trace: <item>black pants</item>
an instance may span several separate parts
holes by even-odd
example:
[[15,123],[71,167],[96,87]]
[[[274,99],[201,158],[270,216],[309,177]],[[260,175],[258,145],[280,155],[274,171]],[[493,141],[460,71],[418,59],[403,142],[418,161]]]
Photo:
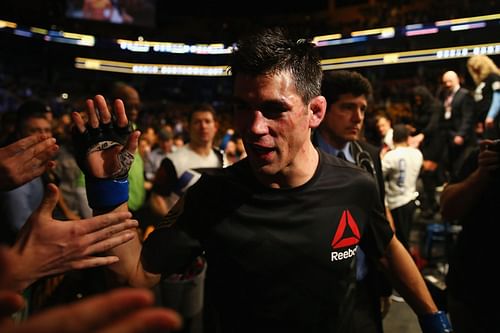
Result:
[[413,200],[408,203],[404,205],[397,208],[390,210],[393,217],[396,230],[396,236],[405,248],[409,250],[409,246],[410,232],[412,227],[413,221],[413,216],[416,209],[416,205]]

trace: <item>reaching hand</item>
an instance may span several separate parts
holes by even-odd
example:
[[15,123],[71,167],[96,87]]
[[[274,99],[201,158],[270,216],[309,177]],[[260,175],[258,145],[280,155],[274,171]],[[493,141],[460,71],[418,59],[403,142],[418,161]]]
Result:
[[18,264],[6,275],[12,277],[9,288],[15,290],[22,290],[38,279],[45,276],[64,272],[74,269],[80,269],[111,264],[120,260],[115,256],[93,256],[127,242],[135,236],[135,229],[138,225],[137,220],[131,220],[130,212],[110,213],[87,219],[72,221],[60,221],[52,218],[52,213],[57,203],[59,192],[55,184],[49,184],[44,199],[39,207],[30,217],[21,230],[19,237],[10,251],[13,257],[17,257]]
[[122,101],[118,99],[114,103],[115,115],[114,119],[102,95],[97,95],[94,100],[87,100],[87,112],[89,121],[86,125],[79,113],[73,113],[74,126],[74,141],[76,149],[76,159],[85,176],[88,201],[91,208],[98,211],[108,211],[112,210],[128,201],[128,173],[134,158],[133,154],[137,148],[140,131],[132,132],[125,113],[125,109]]
[[58,151],[58,146],[55,144],[56,140],[43,135],[33,135],[17,141],[5,147],[0,148],[0,190],[10,190],[23,184],[39,176],[49,168],[54,166],[55,162],[51,160]]
[[[96,296],[65,306],[61,306],[42,312],[31,317],[26,321],[16,325],[9,321],[4,312],[0,312],[0,331],[4,333],[50,333],[54,332],[63,333],[127,333],[156,332],[160,330],[178,330],[182,324],[180,316],[172,310],[161,308],[152,308],[154,299],[150,291],[139,289],[124,288],[115,290],[105,294]],[[0,309],[15,306],[15,294],[0,291]]]
[[79,113],[73,113],[73,120],[75,124],[75,139],[76,149],[78,150],[77,161],[87,177],[92,177],[100,179],[114,179],[126,177],[129,169],[133,160],[133,154],[137,148],[140,132],[136,131],[132,132],[127,119],[124,106],[122,101],[118,99],[114,103],[115,111],[115,115],[114,122],[103,95],[96,95],[94,100],[88,99],[86,103],[89,121],[86,125]]

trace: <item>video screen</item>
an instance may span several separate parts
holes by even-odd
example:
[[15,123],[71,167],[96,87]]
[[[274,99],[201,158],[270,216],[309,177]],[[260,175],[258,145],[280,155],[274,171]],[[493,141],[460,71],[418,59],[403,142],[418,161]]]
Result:
[[128,24],[149,27],[155,27],[156,7],[156,0],[67,0],[66,15],[69,18],[102,21],[118,24]]

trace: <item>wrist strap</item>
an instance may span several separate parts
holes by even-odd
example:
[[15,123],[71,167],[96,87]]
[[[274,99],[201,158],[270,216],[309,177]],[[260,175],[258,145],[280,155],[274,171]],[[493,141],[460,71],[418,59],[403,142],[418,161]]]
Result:
[[454,332],[451,325],[445,312],[443,311],[439,311],[431,314],[426,314],[419,317],[419,322],[423,333],[447,333]]
[[88,205],[95,210],[110,210],[123,203],[128,201],[128,195],[129,183],[127,178],[123,179],[99,179],[86,177],[86,186]]

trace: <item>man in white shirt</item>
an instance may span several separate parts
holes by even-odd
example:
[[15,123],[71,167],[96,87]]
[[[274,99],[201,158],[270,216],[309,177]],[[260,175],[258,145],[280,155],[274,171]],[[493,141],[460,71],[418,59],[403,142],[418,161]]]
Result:
[[386,153],[382,160],[382,167],[385,185],[385,198],[387,207],[390,209],[394,222],[397,237],[404,246],[409,250],[409,237],[414,214],[416,207],[414,200],[418,194],[416,191],[416,184],[423,161],[423,156],[419,149],[409,146],[409,131],[405,124],[396,124],[393,129],[393,136],[394,148]]
[[201,172],[197,169],[216,168],[221,168],[223,159],[219,150],[214,149],[213,142],[218,129],[214,108],[208,104],[201,104],[194,107],[189,116],[189,143],[170,154],[163,160],[156,174],[150,198],[150,203],[153,210],[158,215],[165,216],[170,209],[184,192],[201,177]]

